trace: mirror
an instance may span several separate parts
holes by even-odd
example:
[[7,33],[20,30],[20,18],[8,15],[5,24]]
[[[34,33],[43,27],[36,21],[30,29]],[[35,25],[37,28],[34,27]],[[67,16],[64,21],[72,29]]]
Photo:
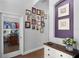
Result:
[[3,37],[4,49],[4,54],[8,53],[19,50],[19,30],[15,29],[4,29],[3,33]]

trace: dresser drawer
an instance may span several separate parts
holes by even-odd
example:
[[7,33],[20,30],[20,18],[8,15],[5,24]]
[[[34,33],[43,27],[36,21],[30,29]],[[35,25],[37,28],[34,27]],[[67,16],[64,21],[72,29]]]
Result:
[[44,57],[47,58],[72,58],[72,56],[63,52],[60,51],[55,49],[48,46],[44,46]]

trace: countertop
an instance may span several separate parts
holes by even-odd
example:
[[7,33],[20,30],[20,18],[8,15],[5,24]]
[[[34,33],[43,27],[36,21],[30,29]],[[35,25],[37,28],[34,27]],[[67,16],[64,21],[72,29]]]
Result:
[[71,52],[72,51],[67,51],[65,47],[61,45],[55,43],[47,44],[49,43],[44,43],[44,45],[46,45],[50,47],[58,50],[70,55],[74,57],[76,55],[79,53],[79,51],[75,49]]

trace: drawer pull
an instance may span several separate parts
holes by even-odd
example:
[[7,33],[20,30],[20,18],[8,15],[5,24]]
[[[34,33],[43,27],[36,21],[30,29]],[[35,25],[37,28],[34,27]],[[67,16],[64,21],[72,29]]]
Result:
[[47,50],[50,51],[50,49]]
[[50,56],[50,54],[47,55]]
[[59,55],[62,57],[63,57],[63,55]]

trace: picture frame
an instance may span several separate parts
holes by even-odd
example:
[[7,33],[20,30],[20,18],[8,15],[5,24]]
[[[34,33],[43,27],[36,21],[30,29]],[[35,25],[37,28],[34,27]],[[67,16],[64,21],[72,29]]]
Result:
[[36,8],[32,7],[32,13],[35,14],[36,14]]
[[37,15],[36,17],[38,18],[35,18],[39,21],[41,21],[41,16]]
[[30,28],[31,26],[30,22],[27,22],[26,20],[25,24],[25,28]]
[[45,14],[44,10],[41,10],[41,16],[44,16]]
[[66,19],[62,19],[58,20],[58,30],[70,30],[70,19],[68,18],[64,18]]
[[45,26],[45,22],[43,21],[41,21],[41,27],[44,28]]
[[26,11],[25,15],[31,15],[31,10],[26,9]]
[[41,21],[44,21],[44,16],[42,16],[41,19]]
[[41,17],[41,10],[37,9],[37,15],[40,15]]
[[34,19],[32,19],[32,25],[36,25],[36,20]]
[[27,16],[27,21],[29,21],[30,23],[31,18],[28,14]]
[[32,29],[35,29],[37,27],[34,25],[32,25]]
[[69,3],[63,5],[58,8],[58,17],[61,17],[69,15]]
[[40,28],[40,33],[44,33],[44,28]]
[[37,21],[37,25],[40,26],[41,26],[41,21]]

